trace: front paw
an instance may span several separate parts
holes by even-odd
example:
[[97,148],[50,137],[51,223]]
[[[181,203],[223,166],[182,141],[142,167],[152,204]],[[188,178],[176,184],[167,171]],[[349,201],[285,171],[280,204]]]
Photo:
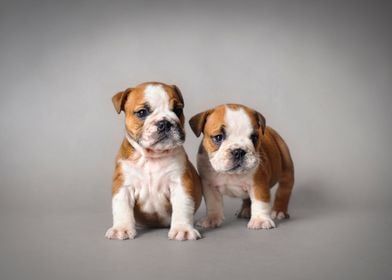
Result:
[[125,240],[128,239],[134,239],[136,235],[136,231],[134,228],[130,227],[112,227],[108,229],[105,235],[106,238],[111,239]]
[[283,220],[281,219],[286,219],[290,218],[290,215],[286,212],[285,211],[273,210],[271,213],[271,218],[274,219]]
[[270,229],[275,227],[275,224],[272,219],[268,216],[263,216],[261,217],[252,217],[247,225],[248,229]]
[[204,228],[212,228],[219,227],[222,223],[224,219],[224,217],[219,215],[210,215],[203,218],[197,222],[197,225]]
[[168,235],[168,238],[172,240],[177,240],[181,241],[188,240],[196,240],[200,238],[201,238],[201,236],[199,232],[191,225],[175,225],[170,228]]

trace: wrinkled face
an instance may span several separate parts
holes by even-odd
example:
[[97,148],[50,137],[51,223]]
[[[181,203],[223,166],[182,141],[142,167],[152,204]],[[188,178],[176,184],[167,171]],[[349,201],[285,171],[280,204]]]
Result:
[[158,83],[147,83],[138,86],[130,91],[127,96],[123,108],[126,118],[125,120],[127,133],[132,139],[145,149],[156,151],[163,151],[172,149],[183,144],[185,139],[185,135],[183,127],[184,123],[183,106],[184,106],[181,94],[176,87]]
[[262,134],[262,130],[258,118],[258,113],[244,106],[236,105],[225,105],[216,108],[210,112],[206,118],[203,133],[204,131],[203,145],[209,157],[212,167],[218,172],[225,172],[231,174],[240,174],[245,173],[253,169],[259,164],[260,160],[257,150],[259,143],[259,139]]

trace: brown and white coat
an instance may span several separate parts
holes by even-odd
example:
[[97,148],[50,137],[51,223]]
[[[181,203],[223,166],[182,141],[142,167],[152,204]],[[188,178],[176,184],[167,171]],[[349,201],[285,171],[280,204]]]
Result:
[[[194,133],[198,136],[203,132],[203,139],[200,146],[197,160],[198,170],[202,180],[203,192],[207,209],[207,216],[197,223],[203,227],[213,227],[220,226],[224,219],[222,195],[226,195],[243,199],[243,204],[238,216],[249,219],[248,228],[255,229],[268,229],[276,226],[272,218],[288,218],[288,205],[294,181],[294,166],[287,145],[276,131],[265,125],[265,118],[259,113],[245,106],[236,104],[225,104],[198,114],[189,120]],[[270,197],[270,188],[279,182],[274,204],[271,216]]]
[[200,204],[201,198],[201,188],[199,176],[189,160],[182,145],[185,139],[184,128],[184,115],[182,111],[184,103],[181,93],[177,87],[155,82],[148,82],[118,93],[112,99],[117,113],[124,111],[126,136],[122,142],[117,156],[112,188],[112,198],[113,226],[107,230],[106,237],[110,239],[133,239],[136,235],[136,226],[151,227],[163,227],[170,226],[169,239],[182,240],[198,239],[200,235],[193,225],[193,216]]

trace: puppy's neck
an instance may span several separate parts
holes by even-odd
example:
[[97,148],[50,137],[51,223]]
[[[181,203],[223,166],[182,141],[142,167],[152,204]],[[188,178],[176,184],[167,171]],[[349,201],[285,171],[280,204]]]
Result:
[[132,157],[137,158],[141,157],[144,158],[149,158],[151,159],[156,158],[156,159],[165,157],[172,156],[178,153],[183,149],[181,145],[172,149],[163,150],[157,151],[149,148],[145,148],[143,147],[139,144],[127,133],[126,134],[126,138],[127,142],[131,145],[134,150]]

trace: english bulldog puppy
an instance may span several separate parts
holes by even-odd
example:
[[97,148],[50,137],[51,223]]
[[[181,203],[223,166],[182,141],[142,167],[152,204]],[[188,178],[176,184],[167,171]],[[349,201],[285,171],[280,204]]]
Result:
[[200,238],[199,232],[193,226],[193,216],[201,201],[201,186],[200,179],[195,169],[188,159],[183,147],[185,138],[184,127],[184,116],[183,112],[184,102],[181,92],[176,86],[155,82],[147,82],[133,88],[129,88],[114,95],[112,100],[117,113],[124,111],[125,115],[125,136],[120,147],[116,160],[112,188],[112,202],[113,226],[107,230],[106,237],[110,239],[133,239],[136,235],[136,226],[149,227],[165,227],[170,225],[168,237],[174,240],[194,240]]
[[[222,195],[241,198],[243,202],[237,217],[250,219],[248,223],[248,229],[269,229],[275,227],[274,218],[281,219],[289,217],[288,210],[289,201],[294,182],[294,167],[288,147],[279,134],[272,127],[267,127],[263,115],[256,111],[243,105],[233,104],[225,104],[198,114],[190,119],[190,125],[197,138],[203,132],[203,139],[199,148],[197,159],[197,166],[202,182],[203,193],[207,210],[207,216],[199,221],[197,225],[207,228],[220,226],[224,219]],[[271,215],[270,198],[270,190],[277,183],[279,183]]]

